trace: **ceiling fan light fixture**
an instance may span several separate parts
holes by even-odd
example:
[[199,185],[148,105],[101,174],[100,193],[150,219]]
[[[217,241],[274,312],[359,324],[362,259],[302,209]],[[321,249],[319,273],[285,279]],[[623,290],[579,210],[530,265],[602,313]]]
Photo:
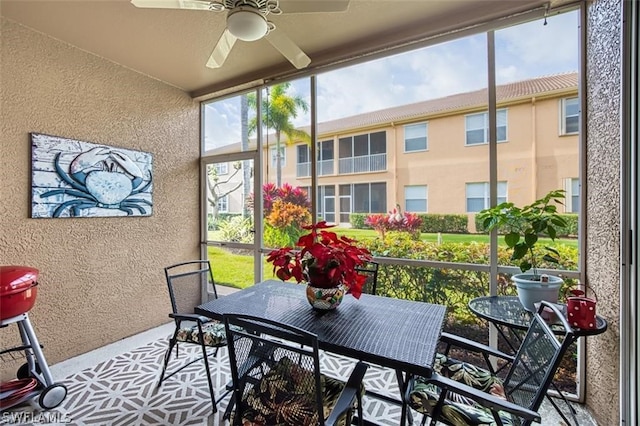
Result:
[[255,41],[265,36],[268,31],[268,24],[266,19],[258,10],[251,8],[240,8],[229,12],[227,18],[227,28],[232,35],[241,40],[246,41]]

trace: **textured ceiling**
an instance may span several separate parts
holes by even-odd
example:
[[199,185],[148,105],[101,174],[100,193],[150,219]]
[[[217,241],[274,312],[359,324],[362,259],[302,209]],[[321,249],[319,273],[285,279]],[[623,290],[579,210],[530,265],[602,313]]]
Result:
[[[47,0],[0,0],[0,13],[6,18],[92,53],[177,87],[196,97],[219,91],[258,79],[278,77],[296,71],[286,59],[266,40],[251,42],[238,41],[223,66],[218,69],[208,69],[205,64],[225,26],[226,12],[167,9],[138,9],[127,0],[81,0],[69,1]],[[540,0],[424,0],[352,0],[346,12],[269,15],[270,20],[300,46],[311,59],[311,67],[321,66],[408,41],[426,37],[537,7],[545,3]]]

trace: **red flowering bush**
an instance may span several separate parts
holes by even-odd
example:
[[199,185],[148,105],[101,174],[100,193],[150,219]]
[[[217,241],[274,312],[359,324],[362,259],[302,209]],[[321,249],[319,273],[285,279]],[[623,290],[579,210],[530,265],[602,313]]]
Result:
[[338,237],[336,233],[324,230],[336,225],[327,225],[324,220],[313,225],[303,227],[311,232],[300,237],[296,245],[302,249],[295,251],[290,246],[271,251],[266,261],[273,263],[275,275],[284,281],[294,278],[298,283],[305,281],[312,281],[314,286],[328,288],[344,285],[354,297],[359,298],[366,280],[365,276],[358,273],[355,268],[370,260],[372,256],[366,248],[359,247],[356,240],[344,236]]
[[[262,192],[263,198],[264,217],[267,217],[272,212],[274,203],[279,200],[285,203],[288,203],[300,206],[308,210],[311,210],[311,203],[308,197],[307,191],[300,187],[294,187],[286,182],[279,188],[273,183],[264,183]],[[254,207],[254,194],[250,194],[247,203],[250,209]]]
[[406,212],[402,215],[399,205],[387,214],[389,215],[379,214],[369,214],[365,220],[365,224],[372,227],[374,230],[378,231],[382,238],[384,238],[386,232],[389,231],[409,232],[413,237],[419,237],[420,230],[422,225],[422,220],[417,214]]

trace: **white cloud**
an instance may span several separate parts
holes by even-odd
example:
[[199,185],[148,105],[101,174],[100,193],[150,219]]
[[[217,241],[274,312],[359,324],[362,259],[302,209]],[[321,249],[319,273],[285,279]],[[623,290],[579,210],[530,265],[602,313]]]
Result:
[[543,25],[544,19],[496,31],[496,73],[499,78],[496,82],[501,83],[538,76],[578,70],[578,13],[574,11],[562,15],[552,16],[547,19],[547,25]]
[[[321,122],[405,104],[479,89],[487,86],[487,46],[485,34],[478,34],[457,40],[353,66],[324,73],[318,75],[318,118]],[[542,20],[496,31],[496,79],[499,84],[544,75],[578,70],[578,48],[577,11],[562,15],[549,17],[547,25],[543,25]],[[226,100],[224,106],[214,107],[216,113],[205,115],[206,127],[215,126],[215,137],[238,141],[240,136],[239,103]],[[300,95],[310,103],[310,91],[308,79],[292,82],[290,94]],[[309,114],[302,114],[293,121],[296,126],[308,125],[310,121]]]

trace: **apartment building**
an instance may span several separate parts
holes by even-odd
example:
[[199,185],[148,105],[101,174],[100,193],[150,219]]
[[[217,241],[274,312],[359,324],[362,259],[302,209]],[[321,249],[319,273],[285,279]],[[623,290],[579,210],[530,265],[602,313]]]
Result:
[[[487,89],[483,89],[319,123],[317,133],[316,169],[319,186],[317,197],[318,215],[331,222],[348,225],[350,213],[384,213],[398,205],[405,211],[421,213],[467,213],[471,216],[489,205],[489,126]],[[579,174],[578,149],[579,112],[577,73],[564,73],[496,86],[499,202],[507,200],[520,205],[528,203],[554,189],[562,188],[567,191],[566,212],[578,212]],[[281,149],[282,180],[294,186],[311,187],[311,154],[309,143],[282,144]],[[266,160],[267,181],[275,182],[276,168],[276,150],[272,138]],[[469,228],[473,231],[473,221],[469,220]]]

